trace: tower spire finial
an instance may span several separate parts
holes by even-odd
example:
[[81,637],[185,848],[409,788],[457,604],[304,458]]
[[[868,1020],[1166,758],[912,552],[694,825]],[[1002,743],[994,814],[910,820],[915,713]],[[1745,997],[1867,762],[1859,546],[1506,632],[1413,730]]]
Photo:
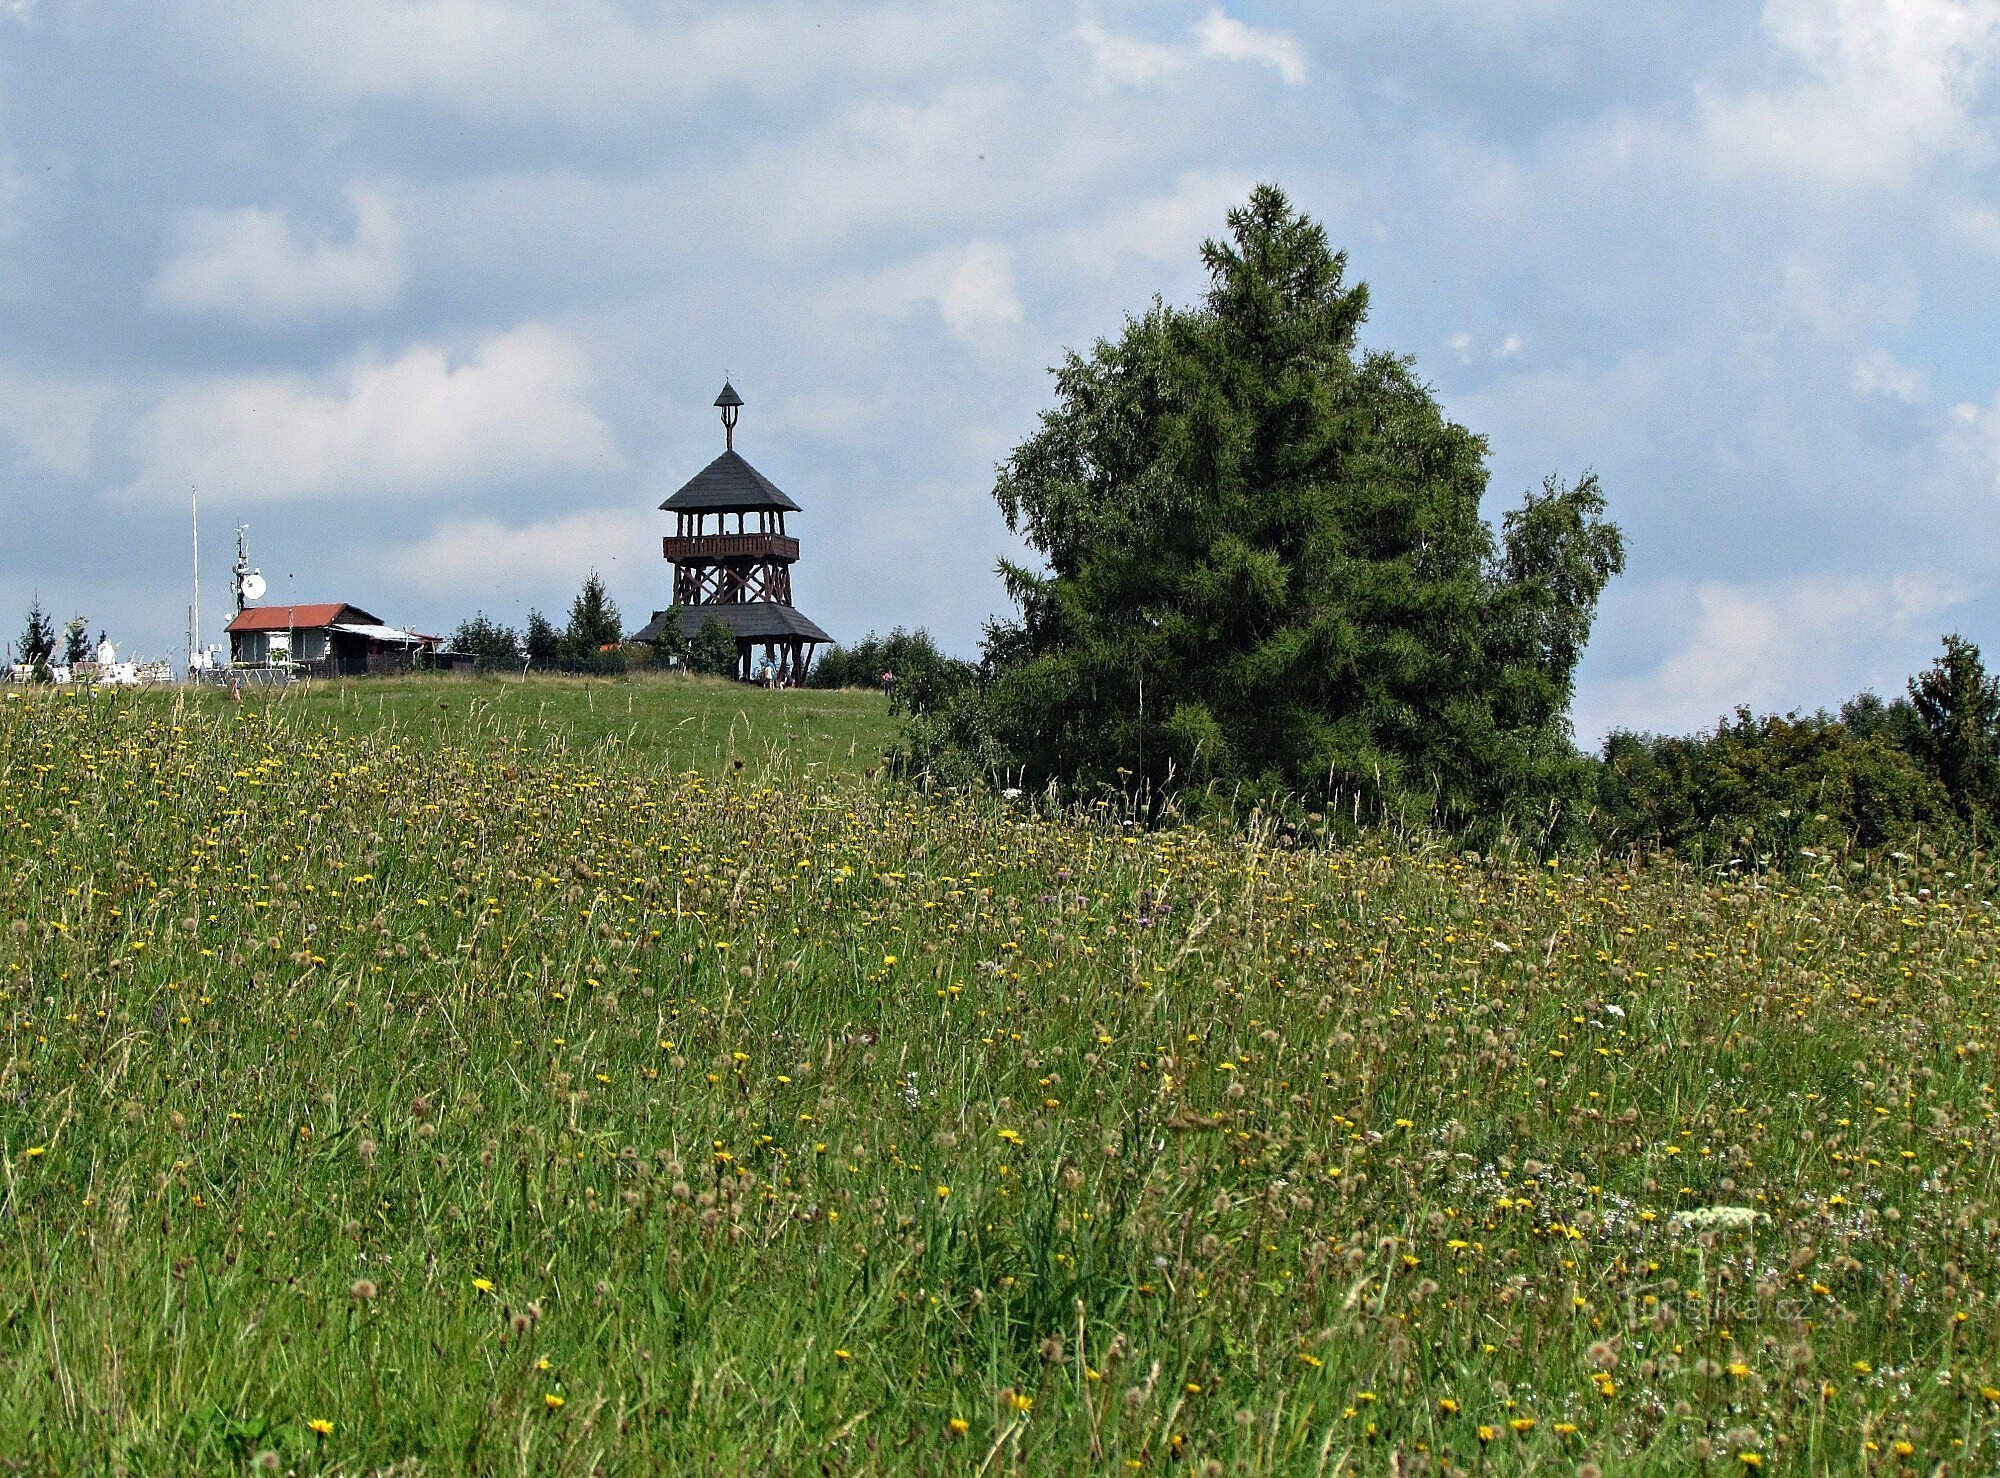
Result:
[[738,419],[743,400],[726,378],[725,383],[714,403],[720,409],[725,432],[726,450],[733,450],[733,431]]

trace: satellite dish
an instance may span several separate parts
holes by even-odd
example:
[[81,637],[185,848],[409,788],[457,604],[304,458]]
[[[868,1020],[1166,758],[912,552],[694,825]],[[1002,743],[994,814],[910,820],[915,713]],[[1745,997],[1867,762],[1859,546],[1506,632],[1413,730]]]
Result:
[[246,600],[253,601],[260,599],[266,592],[267,586],[265,579],[258,572],[252,572],[245,575],[242,581],[242,592]]

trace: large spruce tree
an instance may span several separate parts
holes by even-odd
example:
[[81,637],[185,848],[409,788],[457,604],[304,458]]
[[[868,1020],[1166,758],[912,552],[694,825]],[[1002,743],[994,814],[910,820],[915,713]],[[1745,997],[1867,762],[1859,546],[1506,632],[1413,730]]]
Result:
[[1203,247],[1213,286],[1198,308],[1154,307],[1085,357],[1071,353],[1056,372],[1057,403],[1001,467],[995,494],[1008,523],[1041,556],[1044,568],[1002,565],[1020,613],[988,628],[986,689],[960,696],[951,715],[930,715],[933,747],[1038,785],[1050,779],[1165,795],[1193,784],[1240,797],[1274,798],[1490,832],[1506,814],[1541,831],[1575,811],[1589,780],[1566,726],[1573,677],[1603,585],[1622,567],[1622,544],[1594,478],[1533,492],[1496,538],[1479,511],[1486,484],[1484,439],[1447,419],[1408,358],[1357,347],[1368,299],[1317,226],[1268,185],[1228,217],[1230,239]]

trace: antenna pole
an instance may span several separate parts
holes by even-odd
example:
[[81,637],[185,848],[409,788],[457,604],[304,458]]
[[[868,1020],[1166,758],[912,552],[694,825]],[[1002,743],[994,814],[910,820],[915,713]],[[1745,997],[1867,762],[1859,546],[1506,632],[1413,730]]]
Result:
[[199,531],[198,516],[198,489],[191,485],[190,496],[193,539],[193,604],[190,609],[189,636],[189,660],[192,668],[195,656],[200,650]]

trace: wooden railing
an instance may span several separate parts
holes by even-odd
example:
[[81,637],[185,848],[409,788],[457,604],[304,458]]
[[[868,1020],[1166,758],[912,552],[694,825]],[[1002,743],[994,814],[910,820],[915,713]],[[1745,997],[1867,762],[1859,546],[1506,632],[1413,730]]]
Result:
[[791,561],[799,558],[799,541],[794,537],[772,534],[738,534],[685,536],[667,536],[663,538],[663,554],[667,560],[765,558]]

